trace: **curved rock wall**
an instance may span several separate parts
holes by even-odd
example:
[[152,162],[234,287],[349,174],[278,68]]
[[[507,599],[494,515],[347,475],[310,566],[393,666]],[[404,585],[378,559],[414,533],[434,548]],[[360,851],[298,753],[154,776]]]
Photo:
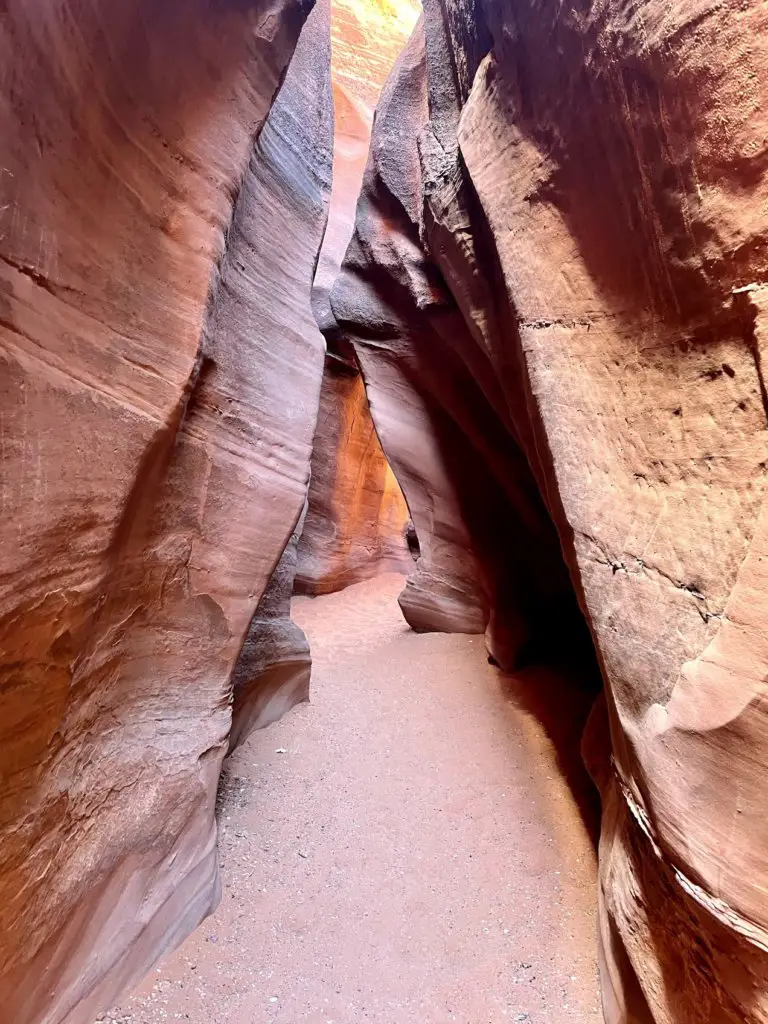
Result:
[[[424,19],[386,89],[377,120],[356,230],[331,306],[359,352],[382,442],[408,499],[425,553],[410,587],[431,626],[465,628],[490,605],[506,652],[520,650],[515,639],[557,606],[559,577],[546,523],[555,524],[563,559],[593,635],[606,683],[613,756],[592,749],[605,803],[600,858],[604,1006],[608,1022],[751,1024],[768,1020],[768,908],[765,857],[768,841],[762,789],[766,756],[765,502],[768,438],[762,350],[767,251],[765,234],[766,12],[761,5],[589,2],[569,8],[550,0],[494,3],[427,0]],[[470,451],[478,478],[491,482],[508,503],[496,521],[484,519],[485,492],[462,481]],[[463,615],[445,616],[447,583]],[[559,614],[549,617],[550,643],[561,643]],[[541,588],[531,602],[518,593],[523,580]]]
[[246,637],[232,676],[232,724],[229,737],[229,753],[253,731],[278,721],[286,711],[309,698],[311,663],[309,643],[302,629],[291,619],[290,606],[294,590],[299,539],[304,525],[307,504],[305,500],[304,508],[260,599],[250,623]]
[[328,224],[320,255],[312,296],[314,313],[328,344],[317,427],[314,439],[308,513],[299,546],[296,592],[313,595],[335,591],[383,571],[409,572],[412,564],[404,541],[408,512],[402,493],[384,455],[370,415],[365,390],[354,353],[339,331],[328,299],[354,228],[355,209],[366,162],[375,102],[385,78],[417,17],[414,0],[335,0],[332,22],[332,70],[335,118],[333,184]]
[[[296,592],[311,595],[333,592],[383,571],[409,571],[410,565],[404,534],[408,513],[402,494],[384,455],[371,418],[362,378],[351,346],[341,336],[330,306],[330,293],[354,228],[355,207],[362,180],[370,137],[372,114],[360,96],[351,96],[339,82],[334,82],[334,107],[335,119],[333,184],[329,217],[312,291],[313,311],[327,343],[319,411],[313,446],[308,511],[299,543]],[[340,34],[335,11],[332,39],[335,48],[345,41]],[[331,64],[334,77],[341,72],[338,55]],[[355,83],[358,93],[364,91],[362,83]]]
[[334,592],[381,572],[409,572],[413,564],[406,545],[406,528],[408,513],[400,488],[382,450],[370,413],[362,377],[355,362],[348,362],[333,351],[333,338],[329,336],[329,350],[326,356],[317,426],[314,440],[307,520],[299,541],[296,592],[312,595]]
[[214,803],[220,764],[229,742],[231,676],[249,621],[304,503],[324,351],[308,299],[328,206],[332,141],[327,4],[320,3],[300,32],[311,5],[303,2],[71,3],[34,1],[9,5],[0,27],[0,446],[2,450],[0,768],[0,1002],[13,1024],[86,1024],[165,949],[184,938],[219,898]]
[[[365,377],[374,417],[384,448],[404,491],[419,539],[421,555],[400,599],[404,614],[413,628],[488,632],[489,648],[498,662],[510,668],[547,636],[547,620],[558,619],[561,631],[579,632],[580,622],[556,534],[515,432],[507,401],[490,359],[494,309],[488,309],[480,327],[463,311],[438,263],[453,256],[442,240],[428,252],[420,239],[431,228],[424,215],[425,180],[420,152],[430,131],[429,82],[424,31],[420,24],[398,63],[380,101],[354,236],[332,296],[333,312],[355,349]],[[452,168],[438,165],[427,169],[450,194],[433,198],[447,220],[466,244],[470,225]],[[425,165],[434,151],[446,162],[446,152],[433,135]],[[471,276],[462,299],[480,302],[472,293]],[[471,270],[472,254],[460,254]]]
[[332,343],[306,537],[330,556],[304,570],[308,587],[337,586],[382,563],[402,512],[364,413],[360,363],[379,437],[402,486],[420,539],[420,557],[400,601],[414,628],[486,631],[494,659],[510,668],[547,649],[588,652],[583,623],[588,622],[606,682],[605,723],[596,710],[584,742],[604,799],[600,901],[604,1007],[608,1024],[758,1024],[768,1021],[768,915],[764,797],[768,655],[764,638],[768,405],[762,351],[768,258],[764,223],[768,13],[755,4],[528,0],[425,0],[425,13],[381,98],[353,239],[329,304],[326,298],[349,203],[319,258],[330,190],[331,128],[327,7],[297,0],[166,3],[15,0],[0,21],[0,507],[0,1001],[13,1024],[85,1024],[209,911],[218,897],[213,798],[227,746],[306,692],[307,649],[286,615],[323,370],[323,343],[310,309],[310,287],[320,257],[314,307]]

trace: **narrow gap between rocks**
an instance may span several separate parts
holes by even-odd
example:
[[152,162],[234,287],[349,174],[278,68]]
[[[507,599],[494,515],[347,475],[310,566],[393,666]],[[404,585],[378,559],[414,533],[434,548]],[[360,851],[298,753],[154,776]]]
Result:
[[[307,506],[272,580],[293,589],[290,629],[303,630],[309,644],[300,665],[279,663],[279,643],[273,644],[272,615],[285,616],[279,600],[268,588],[263,608],[263,630],[250,634],[235,674],[235,726],[219,787],[217,812],[223,900],[214,914],[98,1024],[158,1024],[179,1019],[199,1024],[597,1024],[601,1020],[595,947],[597,799],[579,749],[594,694],[591,662],[548,658],[540,636],[515,673],[503,673],[486,652],[483,634],[413,632],[397,607],[406,575],[419,555],[419,541],[372,421],[357,355],[337,323],[328,298],[353,229],[377,95],[415,17],[415,7],[405,0],[395,19],[375,4],[337,0],[333,12],[334,180],[328,225],[313,285],[313,313],[328,343]],[[264,672],[264,645],[278,652],[275,680],[259,692],[259,704],[238,706],[238,671],[244,678]],[[311,697],[277,722],[308,684],[311,650]],[[292,659],[304,641],[291,634]]]
[[[229,759],[219,797],[220,844],[224,893],[220,908],[106,1020],[128,1024],[187,1020],[202,1024],[252,1024],[307,1021],[319,1024],[513,1021],[535,1024],[596,1023],[600,1020],[595,947],[596,853],[574,791],[589,803],[588,780],[578,768],[579,710],[568,682],[541,668],[508,678],[488,664],[482,636],[413,633],[403,622],[396,601],[403,577],[389,573],[325,597],[294,599],[294,617],[310,639],[313,656],[312,700],[267,729],[254,733]],[[552,710],[549,724],[539,716],[543,700]],[[571,763],[571,788],[563,775],[562,758]],[[561,732],[547,732],[555,716]]]

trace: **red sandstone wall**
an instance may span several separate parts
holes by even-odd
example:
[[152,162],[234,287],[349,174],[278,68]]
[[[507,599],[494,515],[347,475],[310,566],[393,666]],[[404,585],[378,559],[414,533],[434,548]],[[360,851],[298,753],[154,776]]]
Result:
[[304,503],[322,369],[323,343],[309,308],[311,280],[324,229],[330,184],[332,132],[327,5],[310,6],[289,0],[264,12],[241,3],[27,2],[5,5],[0,23],[0,490],[0,1017],[15,1024],[85,1024],[212,910],[219,891],[214,805],[217,783],[231,728],[231,676],[249,621]]
[[408,617],[435,627],[465,628],[483,598],[492,615],[490,648],[519,659],[528,637],[568,651],[558,547],[592,634],[605,679],[611,743],[590,751],[604,795],[600,901],[604,1009],[609,1024],[764,1024],[768,1019],[768,839],[763,786],[768,761],[765,504],[767,439],[763,344],[768,252],[765,235],[768,26],[762,4],[599,3],[565,6],[554,0],[426,0],[424,22],[396,67],[379,107],[356,231],[330,304],[358,353],[382,442],[405,492],[426,553],[402,600]]
[[383,571],[410,571],[412,564],[404,539],[409,510],[382,450],[370,416],[365,390],[351,348],[341,340],[328,298],[353,231],[355,210],[368,152],[374,105],[381,85],[417,16],[412,0],[383,0],[335,0],[332,21],[332,75],[334,86],[335,129],[333,183],[329,220],[313,288],[313,308],[328,345],[317,428],[314,440],[308,512],[299,545],[296,592],[315,594],[331,592]]

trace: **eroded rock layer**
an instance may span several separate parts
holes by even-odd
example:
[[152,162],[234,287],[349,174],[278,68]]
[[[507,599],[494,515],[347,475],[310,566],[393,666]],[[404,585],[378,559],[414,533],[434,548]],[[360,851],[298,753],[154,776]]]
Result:
[[89,1024],[104,1005],[198,923],[218,898],[214,799],[231,724],[230,677],[252,615],[304,503],[323,361],[323,345],[308,299],[328,205],[332,137],[327,4],[320,3],[305,24],[309,3],[11,3],[0,26],[0,377],[2,430],[0,777],[0,1003],[13,1024]]
[[314,441],[307,521],[299,541],[299,564],[296,579],[296,592],[311,595],[333,592],[382,572],[409,572],[413,564],[406,545],[407,510],[398,484],[381,448],[369,410],[362,377],[355,362],[349,362],[332,351],[333,341],[331,336],[326,357],[317,426]]
[[356,205],[368,153],[374,104],[385,78],[417,17],[414,0],[335,0],[332,22],[332,72],[335,120],[333,182],[329,217],[313,287],[312,300],[316,318],[328,344],[316,433],[314,439],[308,513],[299,546],[297,592],[308,594],[328,593],[381,572],[411,570],[404,536],[409,513],[401,492],[384,455],[370,415],[365,390],[352,346],[341,336],[328,299],[353,231]]
[[[409,571],[409,563],[404,534],[408,511],[398,485],[384,455],[371,418],[362,378],[351,346],[341,336],[330,306],[330,292],[353,231],[356,201],[362,181],[370,137],[372,113],[361,98],[349,95],[341,84],[334,82],[334,116],[335,120],[333,182],[329,216],[312,291],[312,307],[327,344],[319,411],[313,446],[307,516],[299,543],[296,592],[311,595],[333,592],[383,571]],[[333,47],[338,48],[339,26],[334,24]],[[339,74],[338,55],[332,66],[332,74]]]
[[[760,4],[585,3],[569,8],[550,0],[493,3],[426,0],[424,18],[385,91],[378,115],[356,230],[331,306],[359,353],[382,443],[403,487],[421,539],[423,556],[409,593],[432,626],[446,624],[446,588],[451,586],[453,628],[464,628],[490,608],[507,654],[519,651],[519,635],[548,629],[551,644],[563,643],[557,602],[567,603],[552,538],[553,527],[604,670],[612,750],[592,749],[605,803],[600,856],[604,1002],[607,1021],[666,1024],[768,1021],[768,838],[762,784],[768,759],[765,494],[768,439],[762,349],[768,258],[764,222],[768,15]],[[498,517],[487,519],[491,492]],[[463,479],[471,457],[474,482]]]
[[310,647],[304,632],[291,618],[290,609],[296,573],[298,546],[306,515],[306,501],[301,515],[275,569],[266,586],[252,619],[232,677],[233,702],[232,723],[229,740],[229,753],[255,729],[264,727],[280,719],[285,712],[300,702],[308,700],[311,668]]
[[[380,101],[354,236],[332,296],[333,311],[348,339],[352,341],[365,378],[378,433],[406,497],[419,539],[420,557],[400,600],[406,618],[414,628],[488,632],[490,651],[500,663],[511,668],[530,648],[547,615],[558,618],[563,630],[578,628],[579,623],[557,537],[532,472],[516,438],[505,394],[493,370],[486,333],[464,314],[432,254],[421,245],[421,234],[429,229],[423,214],[424,183],[418,145],[433,131],[429,111],[429,89],[423,27],[419,26],[399,61]],[[469,222],[449,178],[444,178],[448,195],[446,217]],[[446,162],[448,156],[433,135],[432,149]],[[452,254],[441,244],[438,255],[448,261]],[[438,178],[446,168],[438,166],[430,171]],[[469,274],[471,257],[462,253]]]

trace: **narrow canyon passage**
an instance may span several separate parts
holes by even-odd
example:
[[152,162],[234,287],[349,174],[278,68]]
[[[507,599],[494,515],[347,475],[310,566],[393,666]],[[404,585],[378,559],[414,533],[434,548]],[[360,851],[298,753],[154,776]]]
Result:
[[0,1024],[360,1024],[507,1024],[768,1024],[768,2],[632,0],[0,0]]
[[219,804],[224,895],[220,908],[116,1010],[100,1019],[100,1024],[152,1024],[183,1019],[199,1024],[329,1024],[414,1024],[525,1022],[544,1024],[599,1022],[595,942],[595,860],[587,829],[558,766],[555,748],[536,716],[524,710],[535,687],[542,688],[564,722],[569,719],[568,697],[548,675],[508,681],[487,663],[482,636],[412,633],[396,605],[403,578],[390,573],[326,597],[293,599],[294,616],[310,640],[314,660],[312,699],[276,724],[253,734],[231,757],[223,777]]

